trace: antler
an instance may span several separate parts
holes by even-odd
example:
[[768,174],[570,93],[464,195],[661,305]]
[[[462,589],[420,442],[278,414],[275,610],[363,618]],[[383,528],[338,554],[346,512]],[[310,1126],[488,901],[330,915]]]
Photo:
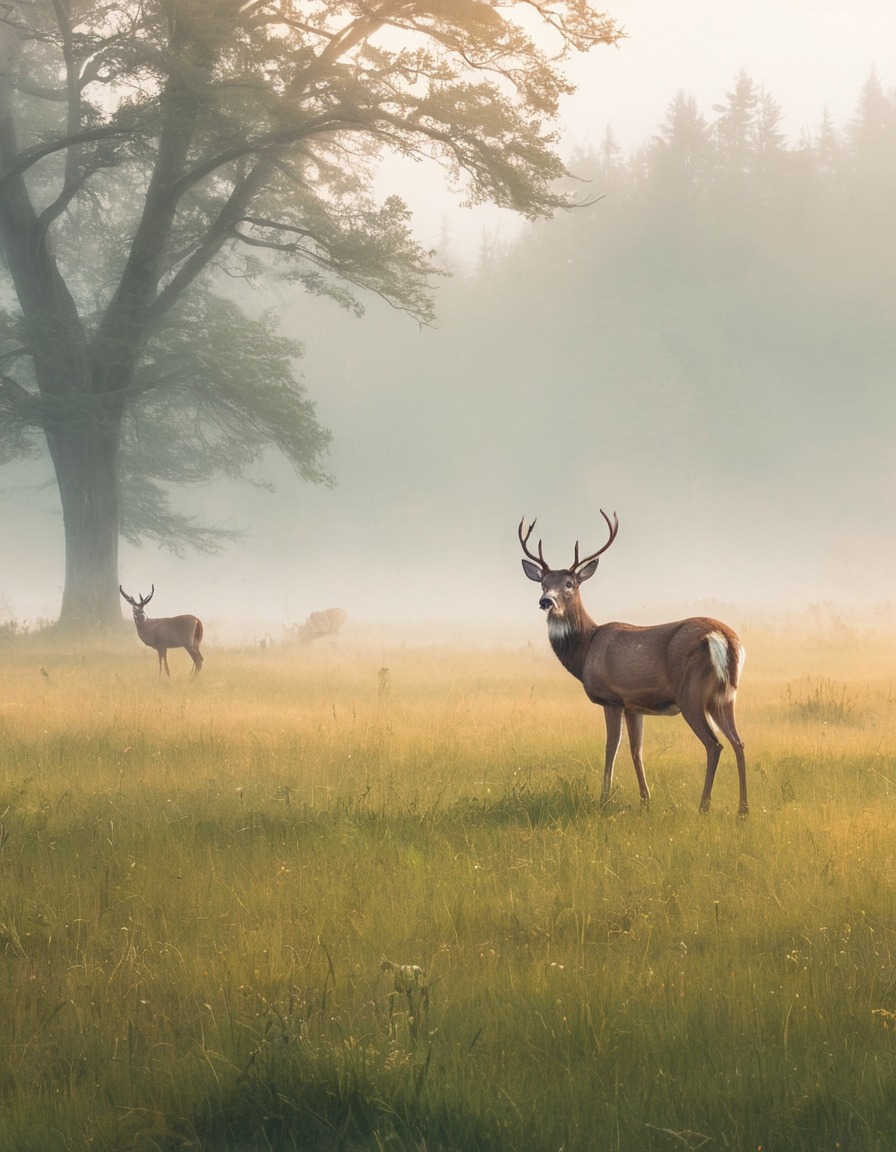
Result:
[[609,527],[610,533],[608,540],[598,551],[579,560],[579,542],[577,541],[575,547],[575,557],[572,571],[576,571],[579,568],[596,559],[604,552],[608,549],[613,542],[618,532],[618,517],[614,511],[612,521],[604,510],[600,509],[601,514]]
[[550,569],[543,555],[542,542],[539,538],[538,549],[538,556],[534,555],[527,547],[527,543],[537,521],[533,520],[524,534],[525,517],[520,522],[518,529],[518,533],[521,545],[526,556],[540,565],[544,572]]
[[123,598],[135,608],[143,608],[151,599],[154,593],[154,585],[153,583],[151,593],[145,598],[140,594],[138,593],[139,599],[139,603],[132,598],[128,594],[124,592],[123,588],[120,584],[119,590]]

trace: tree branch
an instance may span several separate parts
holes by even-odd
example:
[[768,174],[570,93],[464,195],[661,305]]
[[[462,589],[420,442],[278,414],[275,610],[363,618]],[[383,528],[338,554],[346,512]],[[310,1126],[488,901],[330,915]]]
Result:
[[82,144],[119,137],[130,138],[138,131],[152,123],[154,117],[147,116],[142,122],[139,118],[131,123],[106,125],[76,133],[26,150],[11,158],[0,176],[0,190],[15,179],[25,174],[32,166],[48,156]]
[[148,311],[149,322],[154,323],[170,309],[184,291],[208,266],[228,240],[233,237],[236,224],[254,195],[264,183],[270,169],[269,162],[260,162],[237,185],[211,225],[197,248],[184,262],[172,278],[158,294]]
[[39,225],[45,231],[53,221],[63,214],[67,207],[87,183],[91,176],[107,165],[97,163],[85,167],[78,175],[71,178],[67,175],[62,189],[56,199],[41,212],[38,218]]
[[65,90],[37,84],[26,77],[19,77],[13,81],[12,85],[14,89],[27,95],[52,102],[66,102],[67,94]]
[[358,113],[348,116],[343,108],[310,119],[293,129],[287,131],[279,130],[219,152],[186,172],[176,184],[175,191],[180,195],[222,167],[249,156],[261,156],[296,144],[309,137],[345,131],[359,130],[370,127],[369,121]]

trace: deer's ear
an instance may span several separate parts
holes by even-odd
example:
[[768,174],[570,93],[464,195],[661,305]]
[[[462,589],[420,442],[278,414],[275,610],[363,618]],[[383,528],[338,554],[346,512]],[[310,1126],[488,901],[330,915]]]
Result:
[[598,565],[598,559],[594,559],[584,566],[581,570],[577,572],[577,576],[580,583],[592,577],[597,569]]
[[522,559],[521,561],[524,572],[530,580],[541,583],[543,571],[539,565],[527,559]]

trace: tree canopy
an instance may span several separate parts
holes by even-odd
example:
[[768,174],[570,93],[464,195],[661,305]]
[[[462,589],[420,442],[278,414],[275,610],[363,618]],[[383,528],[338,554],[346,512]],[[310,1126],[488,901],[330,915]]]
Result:
[[11,288],[0,326],[0,448],[7,456],[47,446],[60,490],[66,538],[66,578],[61,620],[73,624],[117,619],[117,552],[119,531],[171,541],[202,536],[165,507],[167,485],[221,470],[232,473],[273,443],[308,480],[326,480],[323,458],[328,441],[294,368],[300,347],[281,336],[272,317],[244,315],[222,287],[224,273],[254,283],[274,271],[285,281],[358,310],[369,291],[424,322],[431,318],[432,255],[412,239],[408,210],[399,197],[375,197],[376,165],[385,152],[441,163],[471,202],[493,202],[535,219],[568,204],[552,121],[569,87],[561,66],[566,55],[617,39],[614,23],[583,0],[547,4],[488,0],[387,0],[379,5],[331,0],[148,0],[144,2],[37,0],[0,21],[0,232]]

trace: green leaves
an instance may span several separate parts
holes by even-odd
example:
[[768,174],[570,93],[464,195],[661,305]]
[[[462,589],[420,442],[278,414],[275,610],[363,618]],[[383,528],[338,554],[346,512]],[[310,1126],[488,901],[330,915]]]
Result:
[[276,318],[269,313],[251,319],[233,302],[200,289],[175,310],[150,341],[136,372],[122,439],[123,505],[123,533],[132,541],[146,535],[174,548],[181,541],[208,549],[221,539],[219,529],[201,531],[195,521],[174,514],[167,503],[171,488],[181,485],[200,485],[220,476],[238,479],[273,447],[286,457],[305,481],[328,484],[333,482],[322,466],[331,435],[316,422],[315,411],[296,372],[301,346],[277,334]]

